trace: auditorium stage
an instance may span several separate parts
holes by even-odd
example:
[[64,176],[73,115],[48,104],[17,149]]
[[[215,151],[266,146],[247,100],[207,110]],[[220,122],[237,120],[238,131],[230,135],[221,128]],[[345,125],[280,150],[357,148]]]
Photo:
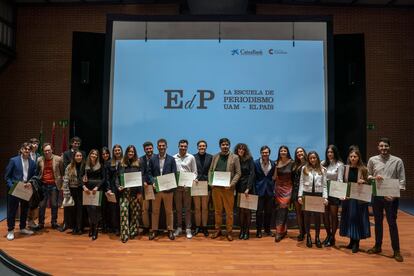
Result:
[[[354,254],[343,248],[349,240],[338,237],[337,248],[307,249],[304,243],[298,243],[295,238],[298,234],[297,230],[290,230],[287,238],[276,244],[271,237],[256,239],[253,230],[249,241],[239,241],[236,236],[234,242],[229,242],[223,238],[218,240],[207,239],[201,236],[188,240],[184,237],[171,241],[165,236],[156,241],[149,241],[147,237],[140,237],[123,245],[116,236],[103,234],[94,242],[87,235],[75,236],[50,229],[48,223],[46,230],[30,237],[16,234],[16,239],[10,243],[5,237],[7,231],[6,220],[0,223],[1,238],[0,247],[9,255],[35,269],[55,275],[202,275],[206,274],[217,275],[307,275],[311,274],[350,275],[414,275],[414,230],[414,217],[400,210],[398,220],[402,253],[405,262],[398,263],[390,257],[392,253],[387,227],[385,224],[383,255],[369,255],[364,252]],[[374,244],[374,228],[372,227],[372,238],[361,242],[361,249],[365,251]],[[323,230],[321,239],[326,236]],[[61,208],[59,218],[63,217]]]

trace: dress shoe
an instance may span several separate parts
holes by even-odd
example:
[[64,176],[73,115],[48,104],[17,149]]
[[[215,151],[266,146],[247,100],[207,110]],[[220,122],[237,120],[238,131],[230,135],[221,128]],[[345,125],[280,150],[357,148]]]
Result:
[[309,248],[313,247],[312,246],[312,240],[310,235],[308,233],[307,235],[306,246]]
[[243,239],[245,233],[245,229],[243,228],[240,229],[239,239]]
[[82,231],[78,229],[76,229],[76,228],[72,230],[72,235],[82,235]]
[[353,245],[352,248],[352,253],[356,253],[359,252],[359,240],[356,240]]
[[244,240],[248,240],[250,235],[249,229],[246,229],[243,237]]
[[319,236],[316,236],[315,241],[315,243],[317,248],[322,248],[322,244],[319,238]]
[[232,233],[227,233],[227,237],[226,235],[228,241],[233,241]]
[[207,227],[203,227],[203,233],[206,238],[207,236],[208,238],[209,234]]
[[299,242],[304,240],[304,235],[305,234],[301,233],[297,236],[297,241],[299,241]]
[[193,236],[197,236],[197,234],[201,233],[201,228],[200,227],[196,227],[193,233]]
[[222,232],[219,230],[215,232],[214,232],[212,236],[210,237],[213,239],[215,239],[219,237],[220,236],[222,236]]
[[171,230],[169,230],[168,233],[168,237],[170,240],[174,240],[175,238],[174,232]]
[[369,254],[378,254],[382,252],[382,251],[381,247],[377,246],[375,246],[373,247],[366,252]]
[[98,230],[97,225],[93,225],[92,228],[92,240],[96,240],[98,237]]
[[401,262],[403,262],[403,258],[399,250],[395,250],[397,251],[394,251],[394,253],[393,257],[396,261]]
[[149,240],[154,240],[157,235],[154,231],[151,231],[149,234]]
[[52,229],[56,229],[60,231],[61,227],[60,228],[59,224],[55,223],[52,223],[51,226]]

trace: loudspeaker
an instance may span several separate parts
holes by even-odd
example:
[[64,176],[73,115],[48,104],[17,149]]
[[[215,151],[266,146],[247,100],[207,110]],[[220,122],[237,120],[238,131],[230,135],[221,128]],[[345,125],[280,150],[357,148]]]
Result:
[[90,62],[88,61],[82,61],[81,64],[81,84],[89,84],[89,74]]

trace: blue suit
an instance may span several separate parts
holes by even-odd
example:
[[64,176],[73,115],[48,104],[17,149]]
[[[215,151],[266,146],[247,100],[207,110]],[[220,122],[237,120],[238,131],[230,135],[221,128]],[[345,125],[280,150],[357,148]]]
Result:
[[[161,170],[159,162],[160,162],[159,155],[153,155],[149,162],[149,166],[147,169],[147,179],[148,183],[153,183],[155,182],[154,178],[161,175]],[[171,156],[167,154],[166,155],[162,172],[163,175],[171,173],[176,173],[177,171],[175,159]]]
[[[10,159],[5,171],[5,178],[7,186],[7,215],[8,231],[12,231],[15,227],[15,223],[16,213],[20,202],[21,207],[20,222],[20,229],[24,229],[26,226],[27,215],[29,202],[18,198],[13,196],[8,193],[14,182],[23,181],[23,169],[22,160],[20,154]],[[28,181],[35,175],[36,169],[36,164],[29,156],[28,161],[29,166],[28,170],[27,181]]]
[[256,225],[257,231],[265,230],[265,232],[270,233],[271,222],[273,214],[274,204],[275,184],[272,178],[275,170],[275,163],[270,159],[271,169],[266,176],[261,166],[260,159],[254,161],[255,167],[255,173],[256,177],[255,186],[255,192],[259,197],[257,210],[256,215]]

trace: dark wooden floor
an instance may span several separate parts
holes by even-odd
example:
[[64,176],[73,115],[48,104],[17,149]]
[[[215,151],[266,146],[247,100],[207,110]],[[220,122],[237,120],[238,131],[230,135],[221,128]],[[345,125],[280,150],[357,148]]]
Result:
[[[183,236],[171,242],[165,236],[156,241],[149,241],[147,237],[141,237],[123,244],[115,235],[100,235],[97,241],[91,241],[86,235],[76,236],[47,228],[41,233],[28,237],[17,234],[14,241],[7,241],[5,237],[7,231],[6,220],[0,223],[1,238],[0,248],[18,260],[36,269],[56,275],[202,275],[206,274],[217,275],[301,275],[327,275],[414,275],[414,217],[400,211],[398,219],[402,254],[405,259],[404,263],[398,263],[390,257],[392,253],[386,222],[383,249],[383,255],[369,255],[364,252],[354,254],[343,248],[349,240],[338,237],[337,248],[307,249],[304,243],[298,243],[295,239],[298,230],[289,230],[289,237],[276,244],[271,236],[256,240],[253,232],[250,240],[244,242],[236,239],[232,243],[224,239],[214,240],[198,237],[188,240]],[[361,249],[365,251],[374,244],[374,237],[361,242]]]

